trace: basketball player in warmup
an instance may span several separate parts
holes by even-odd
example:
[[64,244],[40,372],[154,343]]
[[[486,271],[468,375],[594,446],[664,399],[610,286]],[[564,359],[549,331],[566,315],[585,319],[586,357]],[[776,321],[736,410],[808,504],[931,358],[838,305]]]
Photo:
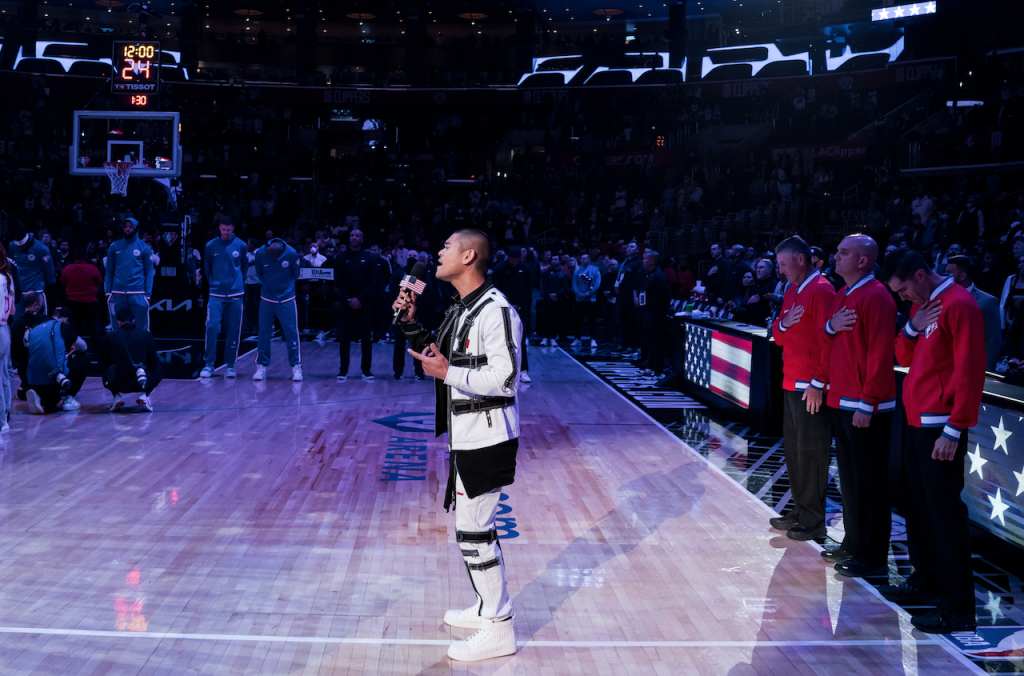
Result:
[[295,285],[299,277],[299,257],[295,249],[279,238],[273,238],[256,252],[254,262],[261,285],[257,353],[257,368],[252,378],[255,382],[264,380],[271,356],[271,341],[275,317],[280,323],[290,365],[292,369],[292,381],[303,381],[301,365]]
[[212,377],[215,364],[217,341],[223,324],[226,342],[224,356],[226,378],[236,378],[235,363],[239,344],[244,300],[244,287],[243,280],[248,268],[247,244],[233,234],[234,227],[232,219],[223,216],[218,226],[219,236],[211,240],[205,245],[204,268],[209,287],[207,310],[205,365],[200,374],[201,379]]
[[415,319],[415,304],[404,292],[393,304],[413,357],[422,362],[425,374],[435,378],[435,431],[438,436],[447,431],[451,457],[445,501],[446,510],[454,503],[456,514],[456,536],[478,602],[463,610],[449,610],[443,619],[451,626],[479,629],[469,639],[453,643],[447,653],[453,660],[474,661],[509,655],[517,652],[512,610],[496,528],[496,516],[502,487],[513,483],[519,434],[519,412],[516,398],[523,331],[521,320],[506,298],[486,280],[490,251],[488,237],[478,230],[461,230],[450,236],[439,253],[436,278],[451,283],[457,292],[434,338]]
[[149,300],[152,296],[154,277],[154,255],[151,247],[140,239],[137,233],[138,221],[133,218],[127,218],[123,224],[123,238],[110,244],[106,260],[106,270],[104,288],[108,301],[112,305],[111,318],[115,317],[118,310],[126,307],[132,309],[136,326],[143,330],[148,330],[149,310]]

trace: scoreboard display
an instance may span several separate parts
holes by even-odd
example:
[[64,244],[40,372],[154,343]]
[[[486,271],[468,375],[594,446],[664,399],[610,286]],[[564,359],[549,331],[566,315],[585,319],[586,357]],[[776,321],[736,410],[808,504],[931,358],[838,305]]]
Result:
[[160,81],[159,72],[161,56],[160,42],[135,42],[117,41],[113,43],[112,70],[112,92],[121,104],[133,109],[156,108]]

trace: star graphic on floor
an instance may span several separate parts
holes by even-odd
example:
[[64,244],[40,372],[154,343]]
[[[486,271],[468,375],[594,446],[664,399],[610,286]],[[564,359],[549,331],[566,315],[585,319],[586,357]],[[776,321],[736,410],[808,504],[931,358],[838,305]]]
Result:
[[980,452],[980,444],[976,444],[976,452],[967,454],[971,461],[971,468],[969,473],[978,473],[979,477],[983,479],[983,466],[989,461],[982,458]]
[[995,624],[997,618],[1006,616],[1002,610],[1001,611],[1000,605],[1002,601],[1001,597],[993,595],[992,591],[988,591],[988,601],[984,608],[987,611],[991,613],[991,624]]
[[1024,469],[1020,472],[1013,472],[1014,476],[1015,476],[1019,483],[1015,496],[1018,496],[1024,493]]
[[1001,494],[1001,489],[997,489],[997,493],[995,497],[987,496],[992,506],[992,513],[990,517],[991,520],[998,518],[1003,526],[1005,527],[1005,522],[1004,513],[1010,505],[1002,501]]
[[996,438],[993,450],[1003,447],[1004,453],[1008,455],[1008,450],[1006,442],[1013,432],[1008,431],[1004,428],[1002,415],[998,427],[990,426]]

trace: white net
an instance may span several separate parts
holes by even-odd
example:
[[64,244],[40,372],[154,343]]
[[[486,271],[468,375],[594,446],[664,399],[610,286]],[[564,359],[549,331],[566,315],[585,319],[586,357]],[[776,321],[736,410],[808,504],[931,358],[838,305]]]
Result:
[[104,162],[104,168],[111,183],[111,194],[119,194],[123,196],[127,194],[128,183],[133,165],[131,162],[117,161],[115,162]]

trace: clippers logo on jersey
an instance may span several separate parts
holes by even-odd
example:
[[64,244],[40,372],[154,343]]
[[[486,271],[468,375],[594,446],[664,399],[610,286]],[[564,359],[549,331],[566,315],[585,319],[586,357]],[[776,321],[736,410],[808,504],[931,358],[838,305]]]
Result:
[[691,325],[686,328],[686,362],[685,366],[687,379],[744,408],[749,408],[750,396],[750,373],[752,357],[752,342],[747,340],[716,331]]
[[240,254],[240,252],[236,250],[234,251],[232,251],[232,257],[237,258],[239,258]]
[[424,291],[427,283],[423,280],[418,280],[415,276],[409,275],[405,275],[400,283],[400,288],[408,289],[417,295],[421,295]]
[[929,338],[934,331],[938,329],[938,324],[935,322],[927,327],[925,331],[925,339]]

